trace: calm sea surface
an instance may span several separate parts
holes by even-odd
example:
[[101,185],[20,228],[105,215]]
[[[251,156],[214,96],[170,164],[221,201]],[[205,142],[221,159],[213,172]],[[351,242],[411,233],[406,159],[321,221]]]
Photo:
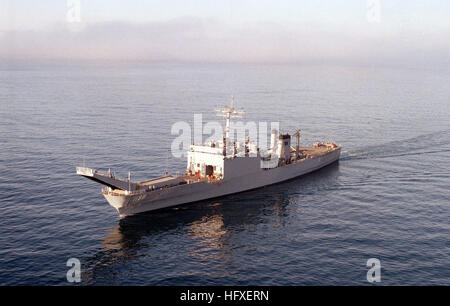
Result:
[[[381,262],[381,285],[450,284],[450,79],[445,71],[375,67],[292,65],[140,64],[124,65],[3,63],[0,72],[0,285],[66,285],[67,259],[74,257],[82,261],[82,285],[148,284],[154,285],[366,285],[367,259],[378,258]],[[100,194],[101,186],[76,175],[75,166],[83,164],[104,170],[111,168],[124,177],[131,171],[133,179],[138,180],[162,175],[167,163],[167,151],[174,137],[169,131],[176,121],[193,122],[193,113],[202,113],[205,121],[214,119],[214,107],[227,104],[232,92],[238,106],[245,108],[247,121],[279,121],[286,132],[301,127],[305,145],[320,140],[332,140],[344,146],[341,161],[309,175],[271,187],[218,199],[122,219]],[[184,170],[186,160],[171,158],[167,167],[171,173]]]

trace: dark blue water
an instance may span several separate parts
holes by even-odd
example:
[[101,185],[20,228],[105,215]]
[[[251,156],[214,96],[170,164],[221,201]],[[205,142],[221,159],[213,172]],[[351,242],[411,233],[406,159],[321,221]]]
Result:
[[[284,65],[142,64],[2,63],[0,76],[0,285],[66,285],[66,261],[75,256],[82,264],[82,284],[212,285],[366,285],[367,259],[378,258],[381,262],[381,284],[450,284],[450,81],[446,71],[372,67]],[[192,122],[194,113],[203,113],[204,120],[213,119],[213,107],[227,103],[233,91],[238,105],[245,108],[248,121],[279,121],[286,131],[301,127],[306,145],[318,140],[332,140],[343,145],[342,161],[312,174],[281,184],[224,198],[119,220],[116,212],[101,195],[99,185],[75,175],[75,166],[83,164],[102,169],[112,168],[125,177],[130,169],[135,180],[161,175],[166,167],[167,151],[174,137],[170,133],[171,124],[181,120]],[[171,159],[169,171],[183,171],[186,162],[181,159]]]

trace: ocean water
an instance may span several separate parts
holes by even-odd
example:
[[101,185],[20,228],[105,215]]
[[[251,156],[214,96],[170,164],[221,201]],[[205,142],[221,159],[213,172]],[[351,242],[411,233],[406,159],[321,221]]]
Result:
[[[66,281],[67,259],[79,258],[82,268],[82,285],[366,285],[367,259],[376,257],[381,263],[381,285],[450,284],[450,81],[447,71],[385,67],[331,65],[275,65],[148,63],[27,63],[2,63],[0,76],[0,285],[72,285]],[[202,113],[205,121],[214,119],[214,107],[229,104],[231,93],[235,95],[236,104],[246,110],[245,121],[279,121],[285,131],[302,128],[302,143],[309,144],[318,140],[333,140],[343,146],[342,160],[321,170],[288,182],[245,193],[121,219],[100,193],[101,186],[76,175],[75,166],[84,164],[104,170],[110,168],[125,177],[130,170],[134,179],[139,180],[162,175],[167,166],[171,173],[184,170],[186,160],[168,157],[168,149],[175,136],[169,132],[176,121],[192,122],[194,113]]]

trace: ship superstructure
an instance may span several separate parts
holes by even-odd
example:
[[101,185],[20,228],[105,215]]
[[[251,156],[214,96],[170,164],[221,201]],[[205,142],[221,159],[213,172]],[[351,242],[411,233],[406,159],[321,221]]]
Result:
[[[105,173],[85,167],[76,167],[77,174],[93,180],[106,186],[101,192],[113,208],[116,208],[121,217],[129,215],[232,194],[277,183],[294,178],[321,168],[339,159],[341,147],[331,142],[318,142],[309,147],[300,146],[300,130],[295,131],[292,135],[287,133],[278,135],[278,131],[272,129],[270,147],[263,151],[247,136],[240,142],[231,140],[231,118],[243,115],[243,111],[235,109],[233,97],[230,105],[215,111],[226,119],[224,135],[221,139],[204,144],[194,144],[190,146],[187,156],[187,165],[185,174],[180,176],[165,176],[141,182],[132,182],[129,174],[128,179],[118,178],[109,170]],[[295,147],[291,146],[291,139],[294,135],[296,139]]]

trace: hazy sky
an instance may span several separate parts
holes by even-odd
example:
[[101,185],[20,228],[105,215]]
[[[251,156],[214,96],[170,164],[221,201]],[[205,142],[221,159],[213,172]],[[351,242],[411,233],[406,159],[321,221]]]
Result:
[[[0,0],[0,58],[89,59],[126,59],[206,61],[282,62],[316,60],[394,61],[429,62],[445,65],[449,65],[450,43],[450,1],[424,0],[331,0],[327,1],[315,0],[304,1],[230,0],[173,0],[159,1],[129,0],[125,1],[111,0]],[[78,1],[80,14],[76,14]]]

